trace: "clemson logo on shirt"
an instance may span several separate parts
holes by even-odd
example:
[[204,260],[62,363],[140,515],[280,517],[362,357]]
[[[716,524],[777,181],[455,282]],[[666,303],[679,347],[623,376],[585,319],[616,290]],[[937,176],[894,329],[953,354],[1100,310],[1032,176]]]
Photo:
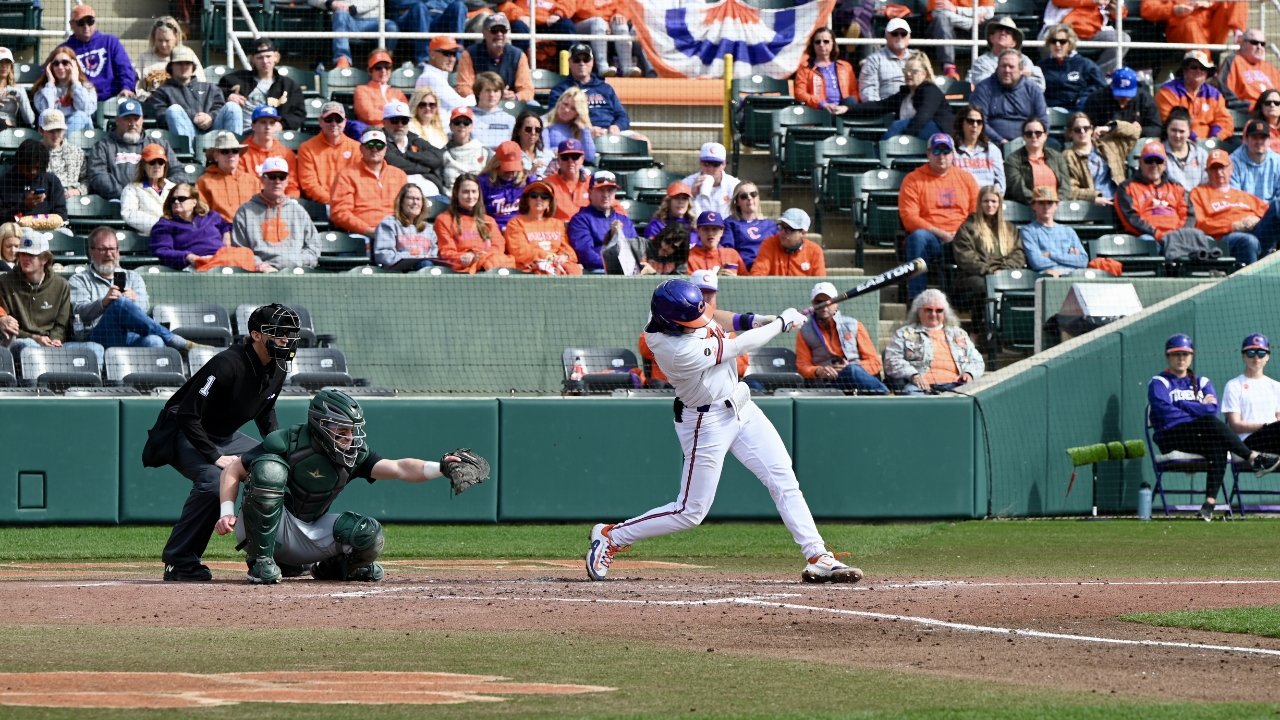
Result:
[[350,159],[352,156],[352,152],[348,150],[343,153],[343,158],[346,159]]
[[287,223],[278,215],[264,221],[260,226],[263,239],[267,242],[273,244],[277,244],[286,240],[290,237],[290,233]]
[[938,192],[938,201],[940,207],[954,207],[956,204],[956,194],[954,189],[950,188],[944,188]]

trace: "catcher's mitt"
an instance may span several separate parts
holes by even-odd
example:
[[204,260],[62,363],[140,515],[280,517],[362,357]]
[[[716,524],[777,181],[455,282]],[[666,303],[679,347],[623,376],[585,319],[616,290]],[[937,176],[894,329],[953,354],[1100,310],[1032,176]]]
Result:
[[[468,448],[461,448],[447,454],[441,458],[440,465],[442,474],[450,479],[453,492],[456,495],[481,482],[488,478],[490,473],[489,462]],[[446,458],[450,456],[459,457],[460,461],[451,461]]]

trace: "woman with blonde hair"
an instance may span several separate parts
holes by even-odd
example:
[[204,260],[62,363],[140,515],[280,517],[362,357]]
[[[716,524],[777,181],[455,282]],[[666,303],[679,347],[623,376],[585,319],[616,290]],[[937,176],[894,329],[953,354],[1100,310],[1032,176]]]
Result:
[[22,236],[22,228],[17,222],[7,222],[0,225],[0,272],[7,272],[17,265],[17,249],[20,244]]
[[34,112],[37,116],[50,107],[63,112],[68,132],[92,128],[97,108],[97,91],[78,61],[74,50],[66,46],[59,46],[50,53],[44,65],[44,74],[33,84],[32,91]]
[[177,269],[182,269],[199,261],[211,259],[220,249],[231,245],[232,225],[216,212],[211,212],[193,184],[182,182],[174,185],[163,203],[163,214],[151,228],[150,249],[164,265]]
[[439,257],[439,247],[434,229],[427,218],[431,204],[418,186],[410,183],[402,187],[395,201],[393,214],[386,217],[375,229],[373,241],[373,256],[376,263],[385,269],[406,272],[433,266],[433,259]]
[[[167,66],[174,49],[184,45],[185,38],[178,21],[173,16],[161,16],[154,21],[149,36],[147,49],[142,52],[135,64],[136,75],[138,79],[136,91],[139,100],[146,100],[153,91],[159,87],[168,79]],[[202,64],[198,58],[195,62],[195,81],[207,82],[205,72]]]
[[32,127],[35,122],[35,116],[26,92],[17,86],[12,52],[7,48],[0,47],[0,129],[19,127]]
[[428,86],[423,86],[416,90],[409,105],[412,115],[409,125],[409,131],[417,135],[438,149],[443,149],[448,142],[449,136],[444,126],[439,110],[439,100],[434,90]]
[[875,101],[857,103],[850,106],[852,115],[858,117],[875,117],[891,113],[895,118],[881,138],[885,140],[898,135],[905,135],[926,139],[953,126],[954,114],[944,94],[934,81],[932,64],[925,54],[917,51],[909,54],[903,66],[904,83],[898,92],[891,96]]
[[568,239],[565,223],[554,217],[556,209],[554,193],[549,185],[540,180],[527,185],[522,192],[519,205],[520,214],[510,220],[505,233],[508,254],[514,259],[516,269],[524,272],[548,275],[582,275],[582,267],[577,261],[576,253]]
[[584,148],[584,159],[587,164],[594,164],[596,149],[591,130],[588,101],[585,93],[579,87],[570,87],[561,95],[552,111],[544,116],[544,145],[549,148],[557,148],[562,141],[572,138],[580,141]]
[[971,214],[958,230],[953,243],[953,252],[962,277],[959,285],[972,296],[986,297],[986,276],[1008,269],[1026,268],[1026,259],[1019,232],[1015,226],[1003,219],[1003,198],[999,188],[992,184],[979,189],[977,211]]

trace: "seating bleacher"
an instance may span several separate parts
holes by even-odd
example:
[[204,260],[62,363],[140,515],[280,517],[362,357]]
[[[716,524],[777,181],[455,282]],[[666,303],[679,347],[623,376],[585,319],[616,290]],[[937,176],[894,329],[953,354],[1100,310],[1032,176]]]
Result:
[[62,390],[72,386],[102,386],[103,382],[98,365],[97,357],[92,350],[84,347],[27,347],[22,349],[20,358],[23,386],[47,388],[54,390]]
[[1122,275],[1129,277],[1156,277],[1166,275],[1166,264],[1157,242],[1149,240],[1141,240],[1130,234],[1109,234],[1085,243],[1091,260],[1098,258],[1112,258],[1122,263]]
[[366,244],[366,239],[362,236],[354,236],[344,232],[332,231],[328,231],[318,234],[321,245],[320,267],[329,270],[340,271],[369,264],[370,261]]
[[353,386],[355,382],[347,372],[346,356],[337,348],[299,348],[290,368],[286,381],[286,385],[299,386],[314,391],[330,386],[345,387]]
[[175,348],[125,347],[112,347],[106,349],[104,360],[106,372],[106,380],[109,385],[126,386],[148,392],[157,387],[180,387],[186,380],[181,356]]
[[152,316],[155,321],[192,342],[219,347],[228,347],[233,343],[233,336],[229,314],[223,306],[212,304],[162,304],[153,305]]
[[632,172],[652,167],[661,167],[661,163],[656,162],[649,152],[648,144],[641,140],[618,134],[608,134],[596,139],[597,164],[600,169],[618,172]]
[[780,389],[801,389],[805,387],[805,378],[799,374],[794,351],[787,348],[765,347],[754,351],[750,354],[748,369],[743,379],[758,382],[769,392],[774,392]]
[[999,353],[1002,346],[1028,351],[1034,347],[1035,320],[1034,291],[1037,273],[1029,269],[1014,269],[986,276],[986,294],[985,317],[987,332],[988,370],[997,370]]
[[149,243],[149,238],[141,235],[134,231],[126,229],[116,230],[116,235],[119,251],[119,263],[123,268],[134,269],[159,263],[159,258],[152,254]]
[[354,104],[354,88],[369,82],[369,77],[368,73],[357,68],[336,68],[328,71],[322,77],[320,94],[332,100],[344,103],[349,107]]
[[633,199],[643,203],[656,205],[660,204],[666,196],[667,187],[672,183],[682,180],[683,176],[656,168],[646,168],[637,171],[630,176],[627,192]]
[[15,366],[11,352],[2,352],[0,355],[0,387],[6,388],[17,387],[18,381]]

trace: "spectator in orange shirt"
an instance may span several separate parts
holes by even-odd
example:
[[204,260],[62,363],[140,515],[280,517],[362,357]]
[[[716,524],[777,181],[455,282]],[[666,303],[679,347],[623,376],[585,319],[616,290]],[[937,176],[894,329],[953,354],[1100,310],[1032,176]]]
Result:
[[408,179],[403,171],[385,162],[387,142],[382,129],[369,129],[361,136],[360,160],[339,171],[331,190],[330,219],[334,226],[346,232],[373,238],[380,222],[395,211],[395,198]]
[[580,141],[572,138],[560,142],[557,148],[557,171],[543,179],[555,193],[555,216],[567,223],[578,211],[590,203],[589,195],[590,175],[583,170],[585,152]]
[[474,274],[478,271],[489,270],[502,267],[513,268],[515,263],[506,253],[505,239],[493,218],[486,216],[478,178],[473,174],[467,174],[458,178],[454,184],[449,208],[435,219],[435,229],[440,249],[440,258],[452,265],[455,270]]
[[1247,28],[1249,3],[1237,0],[1142,0],[1140,7],[1140,16],[1148,21],[1166,23],[1166,39],[1172,43],[1183,43],[1195,45],[1224,44],[1231,40],[1231,31],[1242,32]]
[[320,134],[303,143],[298,149],[298,161],[301,192],[313,201],[329,205],[333,184],[338,172],[360,159],[360,143],[354,139],[345,135],[346,116],[344,106],[337,102],[327,102],[321,107],[320,124]]
[[1234,131],[1233,119],[1227,109],[1225,98],[1219,90],[1205,81],[1216,71],[1208,52],[1193,49],[1185,54],[1175,79],[1161,86],[1155,97],[1162,121],[1167,119],[1173,107],[1185,107],[1192,118],[1191,139],[1195,141],[1215,137],[1224,140],[1230,138]]
[[[904,179],[899,196],[899,210],[902,222],[908,234],[905,243],[904,259],[926,258],[929,262],[941,255],[943,243],[953,242],[956,233],[971,213],[976,212],[979,188],[972,174],[962,171],[951,171],[954,144],[950,136],[943,132],[930,137],[928,163],[914,170]],[[922,275],[908,281],[908,295],[913,299],[927,288],[927,275]]]
[[[1247,265],[1257,261],[1261,246],[1260,239],[1252,232],[1269,208],[1268,203],[1242,190],[1231,187],[1232,163],[1229,153],[1221,149],[1215,149],[1209,155],[1206,164],[1209,179],[1207,183],[1193,189],[1190,193],[1190,200],[1195,210],[1197,221],[1197,228],[1217,240],[1228,242],[1231,254],[1239,263]],[[1273,237],[1267,245],[1274,245]]]
[[888,390],[878,377],[882,367],[878,351],[864,324],[840,313],[836,304],[817,307],[840,293],[831,282],[820,282],[813,287],[811,294],[812,303],[815,308],[812,321],[805,324],[797,334],[796,343],[797,369],[802,376],[812,379],[819,385],[836,387],[847,392],[855,391],[865,394],[887,394]]
[[743,261],[737,251],[720,245],[724,232],[724,219],[720,214],[713,211],[707,211],[700,214],[696,220],[696,227],[699,238],[699,245],[690,248],[688,258],[688,269],[690,273],[700,270],[714,270],[718,275],[733,276],[746,273]]
[[216,212],[227,222],[233,221],[236,211],[260,189],[261,185],[257,175],[253,172],[242,167],[241,153],[247,146],[240,143],[232,132],[222,131],[215,136],[214,146],[205,150],[207,168],[196,184],[200,196],[205,199],[210,209]]
[[357,119],[371,126],[381,126],[383,121],[383,109],[389,103],[397,101],[408,104],[408,99],[402,91],[389,85],[393,69],[393,58],[386,50],[378,49],[371,54],[367,64],[370,82],[355,89],[355,112]]
[[455,87],[458,94],[463,97],[474,96],[472,83],[479,72],[496,72],[504,81],[503,100],[518,100],[529,103],[534,97],[534,89],[528,60],[524,53],[507,43],[507,36],[512,29],[505,13],[498,12],[487,15],[482,24],[483,41],[467,46],[459,56],[457,65]]
[[1120,185],[1116,197],[1115,208],[1122,223],[1130,233],[1147,240],[1155,240],[1161,243],[1162,254],[1172,258],[1184,256],[1178,254],[1170,255],[1170,245],[1180,248],[1203,246],[1209,241],[1203,232],[1196,228],[1196,214],[1184,186],[1169,179],[1166,174],[1166,153],[1161,142],[1153,140],[1142,147],[1140,171]]
[[819,28],[811,37],[806,54],[807,59],[796,69],[793,80],[795,99],[815,109],[825,110],[835,115],[843,115],[849,111],[849,107],[841,103],[848,97],[851,103],[860,102],[857,72],[850,63],[837,57],[834,32],[827,28]]
[[810,227],[810,218],[802,209],[792,208],[784,212],[777,222],[778,234],[766,238],[761,244],[750,274],[754,276],[826,276],[825,256],[822,248],[805,237]]
[[1266,122],[1269,131],[1268,149],[1280,153],[1280,89],[1269,89],[1262,93],[1255,104],[1248,120],[1260,119]]
[[[949,0],[928,0],[925,18],[928,23],[928,38],[953,40],[958,36],[969,37],[975,21],[981,26],[994,16],[994,0],[979,0],[976,18],[973,3],[960,0],[954,3]],[[955,46],[938,46],[936,57],[942,67],[943,75],[956,80],[961,79],[955,64]]]
[[286,194],[293,198],[300,198],[300,188],[297,177],[297,162],[295,153],[274,138],[283,129],[277,107],[263,104],[255,109],[252,116],[252,135],[246,139],[246,146],[242,153],[242,164],[260,179],[262,163],[269,157],[282,157],[289,167],[289,176]]
[[1223,59],[1219,74],[1219,84],[1229,108],[1248,112],[1267,89],[1280,88],[1280,70],[1265,60],[1267,40],[1264,34],[1258,29],[1249,29],[1243,34],[1238,52]]
[[557,219],[554,194],[546,182],[538,180],[523,188],[519,204],[519,214],[510,220],[505,231],[506,248],[517,269],[523,272],[548,275],[582,275],[582,267],[577,261],[576,254],[568,240],[564,221]]

